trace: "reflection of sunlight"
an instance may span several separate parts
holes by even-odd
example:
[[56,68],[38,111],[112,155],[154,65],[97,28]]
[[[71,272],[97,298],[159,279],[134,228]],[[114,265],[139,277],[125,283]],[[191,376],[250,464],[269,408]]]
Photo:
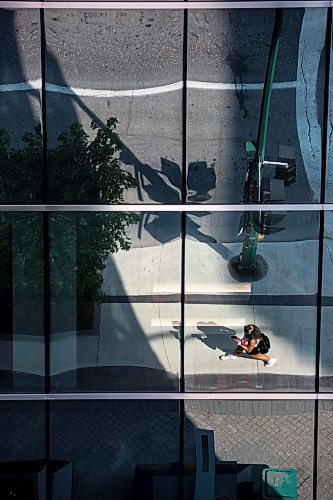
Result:
[[[107,266],[103,272],[103,293],[113,295],[136,295],[140,296],[146,294],[158,296],[161,293],[180,293],[181,290],[180,279],[181,252],[180,239],[172,242],[163,244],[156,246],[138,247],[132,248],[128,251],[120,251],[115,254],[110,256],[107,262]],[[121,276],[121,287],[113,280],[114,276]],[[171,290],[174,286],[175,290]]]

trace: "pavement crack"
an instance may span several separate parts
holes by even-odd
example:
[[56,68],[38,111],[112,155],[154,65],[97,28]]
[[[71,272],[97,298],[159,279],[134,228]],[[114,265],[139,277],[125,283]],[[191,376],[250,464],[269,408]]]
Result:
[[329,254],[331,261],[332,265],[333,263],[333,256],[329,246],[327,242],[325,242],[325,245]]
[[301,59],[301,65],[300,63],[302,77],[304,84],[305,96],[304,94],[305,116],[307,124],[307,132],[308,142],[310,147],[311,155],[314,161],[316,162],[316,157],[313,146],[312,142],[311,131],[311,121],[309,115],[308,105],[309,99],[309,89],[307,79],[305,75],[305,73],[303,63],[304,58],[304,54],[303,52]]
[[243,83],[241,75],[239,75],[239,78],[235,77],[234,84],[235,82],[235,95],[238,100],[239,106],[239,111],[243,112],[243,118],[245,119],[249,117],[249,112],[246,106],[246,97],[243,88]]
[[127,126],[126,131],[126,135],[129,135],[129,130],[132,124],[132,109],[134,101],[134,87],[133,85],[132,92],[132,93],[129,105],[129,117]]

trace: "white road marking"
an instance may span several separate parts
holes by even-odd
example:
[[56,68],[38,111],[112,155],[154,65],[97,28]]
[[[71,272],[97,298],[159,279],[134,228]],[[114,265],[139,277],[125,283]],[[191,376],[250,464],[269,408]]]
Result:
[[[241,84],[237,83],[218,83],[195,81],[187,81],[187,88],[205,90],[229,90],[233,91],[250,90],[258,91],[264,89],[264,83],[245,83]],[[280,90],[296,88],[299,82],[296,81],[289,81],[285,82],[277,82],[273,84],[273,89]]]
[[19,83],[7,84],[0,85],[0,92],[6,92],[21,91],[36,90],[40,90],[42,87],[42,80],[40,79],[36,79],[38,80],[34,80],[26,82]]
[[325,42],[326,22],[326,11],[318,9],[305,9],[299,41],[298,65],[297,70],[297,81],[299,82],[296,93],[296,119],[301,155],[302,153],[303,162],[310,186],[314,194],[314,201],[318,201],[320,193],[321,155],[321,129],[318,117],[320,112],[318,109],[317,95],[317,83],[320,59],[321,53],[324,47]]
[[65,87],[46,83],[46,90],[50,92],[54,92],[72,95],[76,95],[84,97],[110,97],[108,98],[117,97],[129,97],[142,96],[166,93],[182,89],[183,87],[183,82],[179,81],[172,84],[149,88],[136,89],[122,90],[97,90],[95,89],[83,88]]
[[[51,92],[59,93],[67,95],[75,95],[81,97],[99,97],[103,98],[122,97],[137,97],[171,92],[183,89],[183,82],[179,81],[171,84],[161,86],[137,89],[119,90],[101,90],[86,88],[61,86],[48,83],[45,84],[46,91]],[[246,91],[254,91],[263,90],[264,83],[246,83],[242,84],[205,82],[197,81],[187,81],[187,88],[199,90]],[[0,92],[11,92],[18,91],[39,90],[43,87],[41,79],[26,82],[0,85]],[[280,90],[297,88],[298,84],[296,81],[290,81],[286,82],[278,82],[273,85],[273,89]]]

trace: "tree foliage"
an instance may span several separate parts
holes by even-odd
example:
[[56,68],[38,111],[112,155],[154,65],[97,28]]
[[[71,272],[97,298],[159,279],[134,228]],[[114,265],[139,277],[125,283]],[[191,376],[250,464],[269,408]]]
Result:
[[[51,294],[53,300],[60,301],[62,296],[75,293],[80,301],[101,300],[102,271],[110,253],[129,249],[131,244],[125,230],[128,226],[137,222],[137,214],[123,212],[54,212],[48,216],[49,233]],[[95,138],[90,139],[80,123],[74,123],[69,129],[59,135],[56,147],[49,149],[47,165],[49,201],[59,203],[120,204],[124,202],[124,191],[136,185],[134,177],[123,169],[119,159],[122,143],[116,131],[117,119],[111,117],[104,128],[94,122],[90,123]],[[42,214],[33,212],[26,213],[8,212],[2,214],[0,221],[0,280],[8,285],[9,272],[15,274],[14,285],[18,293],[26,291],[39,295],[43,292]],[[23,135],[23,148],[10,147],[10,137],[7,130],[0,130],[0,198],[2,203],[38,203],[42,201],[42,138],[41,131],[38,126],[34,131]],[[11,261],[13,252],[15,252],[15,271]]]

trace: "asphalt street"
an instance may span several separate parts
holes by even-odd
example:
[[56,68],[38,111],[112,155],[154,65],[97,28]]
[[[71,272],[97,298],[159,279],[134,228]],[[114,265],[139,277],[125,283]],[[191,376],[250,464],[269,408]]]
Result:
[[[180,11],[73,11],[46,10],[45,15],[46,39],[46,81],[51,86],[47,94],[47,118],[49,147],[53,146],[59,133],[78,120],[88,132],[91,119],[104,123],[109,116],[116,116],[119,121],[118,131],[125,145],[121,158],[128,169],[140,175],[138,188],[127,194],[127,202],[179,203],[180,199],[180,166],[182,161],[183,105],[181,86],[169,92],[155,90],[184,80],[183,63],[184,14]],[[246,168],[245,141],[256,139],[262,90],[274,17],[273,10],[210,11],[189,11],[188,29],[186,125],[189,202],[201,203],[239,203],[242,198]],[[277,160],[280,146],[290,146],[294,151],[298,168],[297,182],[286,190],[286,202],[311,202],[318,199],[319,185],[310,183],[318,160],[318,131],[322,112],[323,60],[323,36],[326,24],[325,10],[316,9],[318,35],[314,37],[315,50],[304,56],[302,49],[311,31],[311,9],[290,9],[285,15],[275,82],[283,85],[273,91],[267,146],[267,160]],[[40,61],[39,20],[36,12],[23,11],[18,14],[7,11],[0,21],[5,25],[2,47],[3,84],[36,81],[41,78]],[[39,94],[37,90],[1,92],[1,125],[13,132],[14,143],[22,133],[32,128],[40,120]],[[301,150],[301,137],[310,135],[309,140],[317,141],[310,152]],[[307,112],[305,117],[299,116],[296,97],[299,93]],[[103,96],[102,91],[128,91],[128,95]],[[300,83],[300,67],[307,82],[296,90],[295,85]],[[305,71],[309,64],[318,69],[309,76]],[[227,88],[209,88],[208,83],[227,85]],[[135,95],[135,90],[148,89],[145,96]],[[64,93],[67,88],[75,89],[76,96]],[[314,123],[304,124],[307,118],[313,118]]]

